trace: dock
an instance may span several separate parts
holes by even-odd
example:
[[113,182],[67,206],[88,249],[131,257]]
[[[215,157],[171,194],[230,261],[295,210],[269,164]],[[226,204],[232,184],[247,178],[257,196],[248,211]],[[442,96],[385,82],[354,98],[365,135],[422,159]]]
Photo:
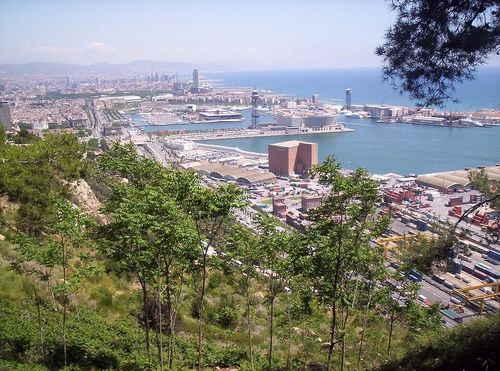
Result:
[[323,128],[316,130],[312,129],[290,130],[270,130],[242,129],[224,130],[196,132],[191,131],[189,132],[167,131],[163,132],[155,132],[155,134],[166,135],[170,138],[175,139],[186,139],[192,141],[214,140],[233,139],[238,139],[260,137],[286,136],[295,135],[321,134],[353,132],[355,129],[346,128],[343,126],[336,126],[331,128]]

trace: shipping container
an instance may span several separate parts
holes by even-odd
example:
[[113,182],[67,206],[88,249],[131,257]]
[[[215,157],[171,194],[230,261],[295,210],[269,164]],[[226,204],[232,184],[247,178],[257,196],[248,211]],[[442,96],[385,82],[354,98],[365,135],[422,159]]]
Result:
[[413,282],[419,282],[422,280],[417,277],[411,274],[408,277],[409,280]]
[[485,260],[490,263],[494,265],[500,265],[500,262],[497,260],[489,256],[485,259]]
[[496,279],[498,279],[500,278],[500,274],[497,273],[493,271],[491,267],[488,266],[481,263],[478,263],[474,265],[474,268],[479,271]]
[[500,253],[496,251],[492,250],[489,250],[488,252],[488,256],[495,260],[500,261]]
[[480,279],[481,280],[485,280],[487,276],[487,275],[479,271],[473,270],[473,272],[471,274],[475,277]]
[[444,278],[438,275],[434,274],[432,277],[432,279],[441,284],[443,284],[445,280]]
[[420,282],[422,279],[422,273],[419,272],[415,269],[411,269],[409,272],[409,274],[414,276],[418,278]]
[[443,284],[444,286],[448,288],[453,289],[455,288],[455,286],[452,282],[445,280],[444,279]]
[[426,231],[428,228],[428,226],[426,222],[422,220],[416,220],[415,223],[419,231]]

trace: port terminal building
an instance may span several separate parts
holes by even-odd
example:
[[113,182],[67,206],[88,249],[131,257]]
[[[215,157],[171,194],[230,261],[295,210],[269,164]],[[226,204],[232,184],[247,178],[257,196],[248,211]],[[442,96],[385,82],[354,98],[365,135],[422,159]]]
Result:
[[214,178],[231,182],[232,181],[241,184],[247,185],[261,183],[261,184],[270,183],[276,181],[276,176],[268,171],[261,171],[218,163],[205,163],[192,167],[199,172]]
[[318,147],[317,143],[313,143],[296,141],[287,141],[268,145],[269,171],[274,174],[280,176],[289,176],[293,174],[306,174],[312,166],[318,164]]
[[473,185],[469,177],[469,176],[472,171],[478,171],[483,169],[489,180],[500,184],[500,164],[497,165],[488,167],[480,167],[473,169],[469,169],[454,171],[435,173],[420,175],[416,177],[416,183],[420,185],[436,188],[441,191],[446,193],[455,192],[461,192],[473,189]]

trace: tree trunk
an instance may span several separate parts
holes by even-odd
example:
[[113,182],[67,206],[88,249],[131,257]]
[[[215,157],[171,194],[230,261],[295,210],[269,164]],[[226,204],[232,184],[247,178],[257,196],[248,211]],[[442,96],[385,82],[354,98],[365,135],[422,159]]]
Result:
[[357,367],[359,369],[361,359],[363,351],[365,333],[368,319],[367,320],[368,315],[368,311],[371,303],[372,295],[371,284],[370,286],[370,290],[368,296],[368,300],[366,305],[365,308],[362,330],[361,335],[360,344],[358,352]]
[[327,365],[327,371],[329,371],[331,367],[332,358],[335,341],[335,337],[336,317],[336,301],[334,300],[332,304],[332,316],[330,328],[330,341],[328,354]]
[[275,298],[274,287],[274,264],[272,264],[271,275],[271,293],[270,302],[269,325],[269,335],[270,337],[268,353],[268,370],[271,371],[272,369],[272,357],[273,347],[274,325],[274,302]]
[[345,330],[347,326],[349,315],[349,307],[346,308],[346,313],[345,320],[343,320],[342,327],[343,332],[341,358],[341,370],[343,371],[345,366],[345,361],[346,345],[346,341],[347,335]]
[[206,276],[206,261],[208,250],[208,243],[207,246],[204,250],[203,257],[203,261],[202,282],[199,299],[198,306],[198,351],[197,366],[197,370],[200,371],[202,367],[202,347],[203,333],[202,329],[203,321],[203,303],[205,294]]
[[166,289],[167,303],[167,307],[169,318],[169,342],[168,347],[167,364],[169,369],[172,368],[173,360],[173,331],[173,309],[171,289],[170,274],[170,268],[169,264],[165,261],[165,267]]
[[[337,293],[339,282],[340,271],[341,261],[340,254],[338,258],[337,258],[335,275],[333,285],[332,311],[332,316],[330,341],[327,364],[327,371],[330,371],[334,347],[335,343],[335,333],[337,318],[337,306],[336,308]],[[339,255],[340,253],[341,247],[339,244]]]
[[62,338],[63,344],[64,364],[65,368],[67,365],[67,342],[66,338],[67,324],[67,301],[68,299],[66,283],[66,267],[67,261],[66,250],[66,246],[63,238],[61,239],[62,247],[62,255],[63,283],[64,287],[63,302],[63,331]]
[[393,312],[392,314],[391,312],[390,323],[389,335],[388,342],[388,346],[387,351],[388,355],[390,355],[393,332],[394,318]]
[[246,303],[247,315],[248,337],[248,341],[249,351],[251,370],[253,371],[254,369],[253,354],[252,333],[251,321],[250,304],[250,280],[247,275],[246,290]]
[[150,349],[149,328],[149,316],[148,312],[147,295],[147,291],[146,282],[142,279],[140,279],[140,283],[142,291],[143,303],[143,312],[145,324],[145,343],[148,355],[148,361],[151,366],[151,353]]
[[[177,317],[178,307],[182,293],[184,273],[181,271],[181,276],[179,288],[178,292],[175,298],[175,306],[171,298],[169,299],[171,303],[170,322],[170,328],[171,334],[170,332],[169,349],[169,368],[171,369],[173,366],[173,362],[175,343],[175,330]],[[168,285],[171,286],[171,284]],[[170,278],[170,273],[169,276]]]
[[41,299],[37,291],[34,287],[35,302],[37,313],[37,320],[39,333],[41,352],[42,350],[42,356],[44,363],[45,361],[45,355],[44,336],[42,323],[41,312]]
[[290,306],[289,293],[287,293],[287,309],[288,329],[287,350],[286,370],[290,370],[291,349],[292,329],[291,330],[292,324]]
[[159,249],[157,257],[157,293],[158,297],[157,301],[158,309],[158,322],[157,326],[158,346],[158,352],[159,359],[160,371],[163,371],[164,367],[163,358],[163,354],[162,331],[162,308],[161,291],[161,249]]

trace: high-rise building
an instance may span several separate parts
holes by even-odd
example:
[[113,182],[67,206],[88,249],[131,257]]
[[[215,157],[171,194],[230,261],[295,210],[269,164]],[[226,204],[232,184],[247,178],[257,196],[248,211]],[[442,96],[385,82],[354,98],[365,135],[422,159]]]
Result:
[[192,88],[192,92],[194,93],[198,93],[200,92],[199,83],[199,73],[198,69],[193,69],[193,75],[192,79],[193,81]]
[[297,174],[306,174],[312,166],[318,164],[318,147],[317,143],[313,143],[293,141],[280,142],[282,143],[270,144],[268,147],[269,167],[269,171],[277,175],[281,175],[288,176],[294,173]]
[[252,106],[251,117],[252,121],[251,122],[251,128],[253,129],[257,128],[258,124],[259,116],[258,108],[259,100],[259,96],[257,90],[253,90],[252,92],[251,99],[251,108]]
[[319,94],[313,94],[312,97],[312,103],[315,104],[319,104],[320,102],[319,98]]
[[349,88],[345,90],[346,96],[346,109],[350,110],[351,108],[351,101],[352,89]]
[[12,127],[12,121],[11,117],[10,110],[9,102],[4,101],[0,101],[0,122],[4,127],[6,130],[10,130]]

